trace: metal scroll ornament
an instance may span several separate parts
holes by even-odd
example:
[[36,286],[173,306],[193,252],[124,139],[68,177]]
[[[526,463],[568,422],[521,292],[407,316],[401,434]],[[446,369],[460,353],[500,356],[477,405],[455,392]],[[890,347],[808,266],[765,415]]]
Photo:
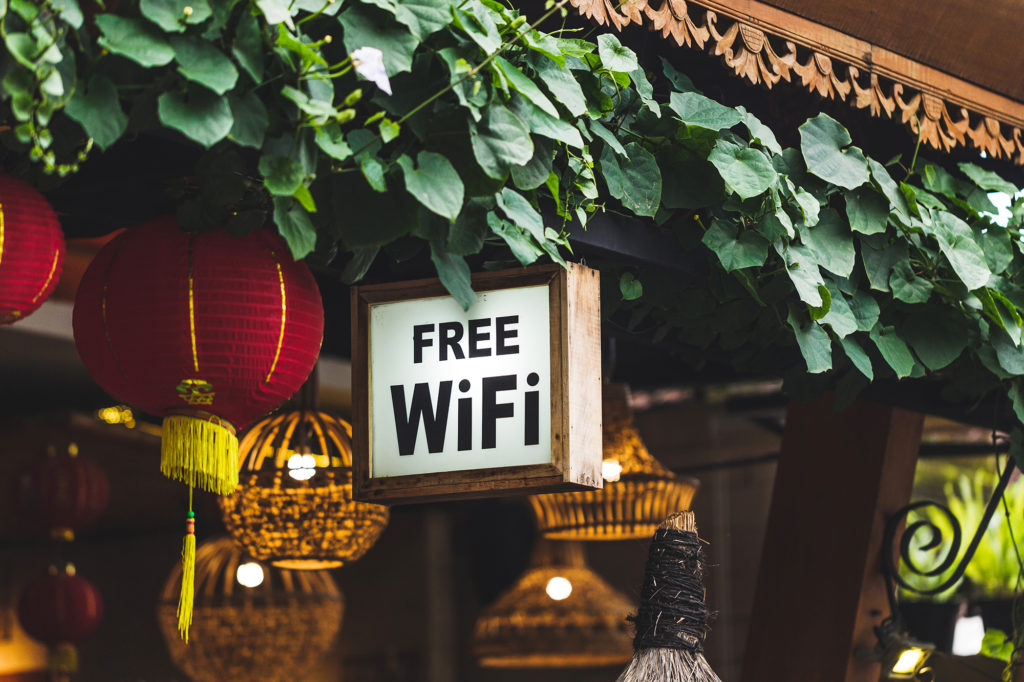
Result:
[[[898,561],[902,560],[911,575],[923,578],[936,578],[945,574],[953,567],[960,552],[963,537],[959,521],[948,507],[937,502],[929,500],[914,502],[900,509],[887,521],[883,546],[883,571],[887,578],[888,595],[892,613],[897,614],[896,585],[906,590],[922,595],[937,595],[953,587],[964,575],[967,567],[974,556],[1015,470],[1014,464],[1011,458],[1002,472],[978,526],[962,558],[948,578],[939,584],[926,588],[915,586],[898,573]],[[924,519],[907,524],[901,535],[900,530],[912,512],[927,507],[936,508],[948,521],[952,530],[952,536],[949,548],[939,563],[930,569],[917,565],[911,554],[911,544],[915,536],[921,532],[928,533],[928,541],[919,548],[926,551],[941,547],[945,540],[941,529],[930,520]],[[899,547],[898,560],[892,549],[899,533]]]

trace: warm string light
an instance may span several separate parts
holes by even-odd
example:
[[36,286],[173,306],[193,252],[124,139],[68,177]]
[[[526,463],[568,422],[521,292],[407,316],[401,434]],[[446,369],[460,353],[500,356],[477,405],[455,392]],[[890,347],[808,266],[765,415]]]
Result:
[[97,418],[105,423],[113,425],[120,424],[130,429],[135,427],[136,423],[133,412],[128,406],[122,405],[117,405],[99,409],[96,414]]
[[919,648],[910,648],[901,652],[896,662],[892,668],[892,673],[899,674],[912,674],[916,672],[928,654],[926,650]]
[[555,576],[549,580],[545,588],[546,593],[552,600],[559,601],[566,599],[572,594],[572,584],[567,578],[560,576]]
[[249,588],[255,588],[260,586],[264,581],[264,570],[257,562],[247,562],[239,565],[236,571],[236,580],[243,586]]
[[288,472],[289,476],[295,480],[300,481],[305,481],[310,479],[316,474],[316,460],[313,455],[305,454],[292,454],[287,461]]
[[602,476],[605,482],[616,482],[620,480],[622,469],[622,464],[616,459],[605,459],[602,463]]

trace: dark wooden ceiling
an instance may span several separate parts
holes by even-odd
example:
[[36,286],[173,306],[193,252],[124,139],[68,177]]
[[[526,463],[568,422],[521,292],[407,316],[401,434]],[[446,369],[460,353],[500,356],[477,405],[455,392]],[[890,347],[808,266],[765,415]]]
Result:
[[1024,7],[1016,0],[906,0],[762,0],[767,3],[815,22],[843,32],[1024,103],[1024,60],[1021,56],[1020,43],[1024,30]]

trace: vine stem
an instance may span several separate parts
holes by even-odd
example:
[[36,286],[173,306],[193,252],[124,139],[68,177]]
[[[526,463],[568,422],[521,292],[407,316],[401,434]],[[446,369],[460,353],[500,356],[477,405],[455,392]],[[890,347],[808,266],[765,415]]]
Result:
[[914,149],[910,164],[905,177],[904,178],[904,182],[910,178],[915,173],[916,163],[921,144],[923,131],[923,128],[918,117],[917,122],[918,131]]
[[[460,78],[444,87],[413,108],[399,119],[396,123],[400,125],[427,106],[457,86],[469,79],[474,77],[513,44],[517,42],[569,3],[569,0],[561,0],[546,12],[536,21],[529,25],[522,31],[502,43],[479,64],[475,66]],[[382,138],[379,133],[352,154],[354,159]]]

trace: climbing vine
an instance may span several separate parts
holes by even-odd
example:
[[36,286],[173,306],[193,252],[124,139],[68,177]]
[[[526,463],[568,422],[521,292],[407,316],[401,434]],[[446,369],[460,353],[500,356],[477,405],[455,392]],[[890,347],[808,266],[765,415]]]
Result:
[[1016,197],[1018,188],[974,164],[950,169],[916,158],[884,164],[865,156],[838,122],[822,114],[801,125],[799,148],[782,148],[769,128],[743,107],[729,108],[706,97],[668,63],[644,64],[611,33],[542,32],[538,25],[565,12],[560,2],[533,22],[497,0],[105,0],[0,0],[3,141],[12,153],[57,176],[75,173],[83,161],[136,135],[168,131],[205,150],[180,200],[179,219],[188,230],[226,229],[236,234],[271,226],[285,237],[295,257],[334,258],[348,282],[360,279],[385,247],[427,252],[448,289],[464,306],[474,302],[466,259],[495,244],[523,264],[570,256],[569,227],[611,210],[655,222],[676,236],[681,250],[702,254],[712,266],[698,282],[654,269],[616,268],[617,291],[604,299],[608,316],[699,361],[719,357],[738,367],[770,366],[792,379],[826,375],[848,396],[875,380],[942,373],[961,398],[1003,391],[1024,423],[1022,328],[1022,201],[1014,200],[1007,226],[996,222],[990,192]]

